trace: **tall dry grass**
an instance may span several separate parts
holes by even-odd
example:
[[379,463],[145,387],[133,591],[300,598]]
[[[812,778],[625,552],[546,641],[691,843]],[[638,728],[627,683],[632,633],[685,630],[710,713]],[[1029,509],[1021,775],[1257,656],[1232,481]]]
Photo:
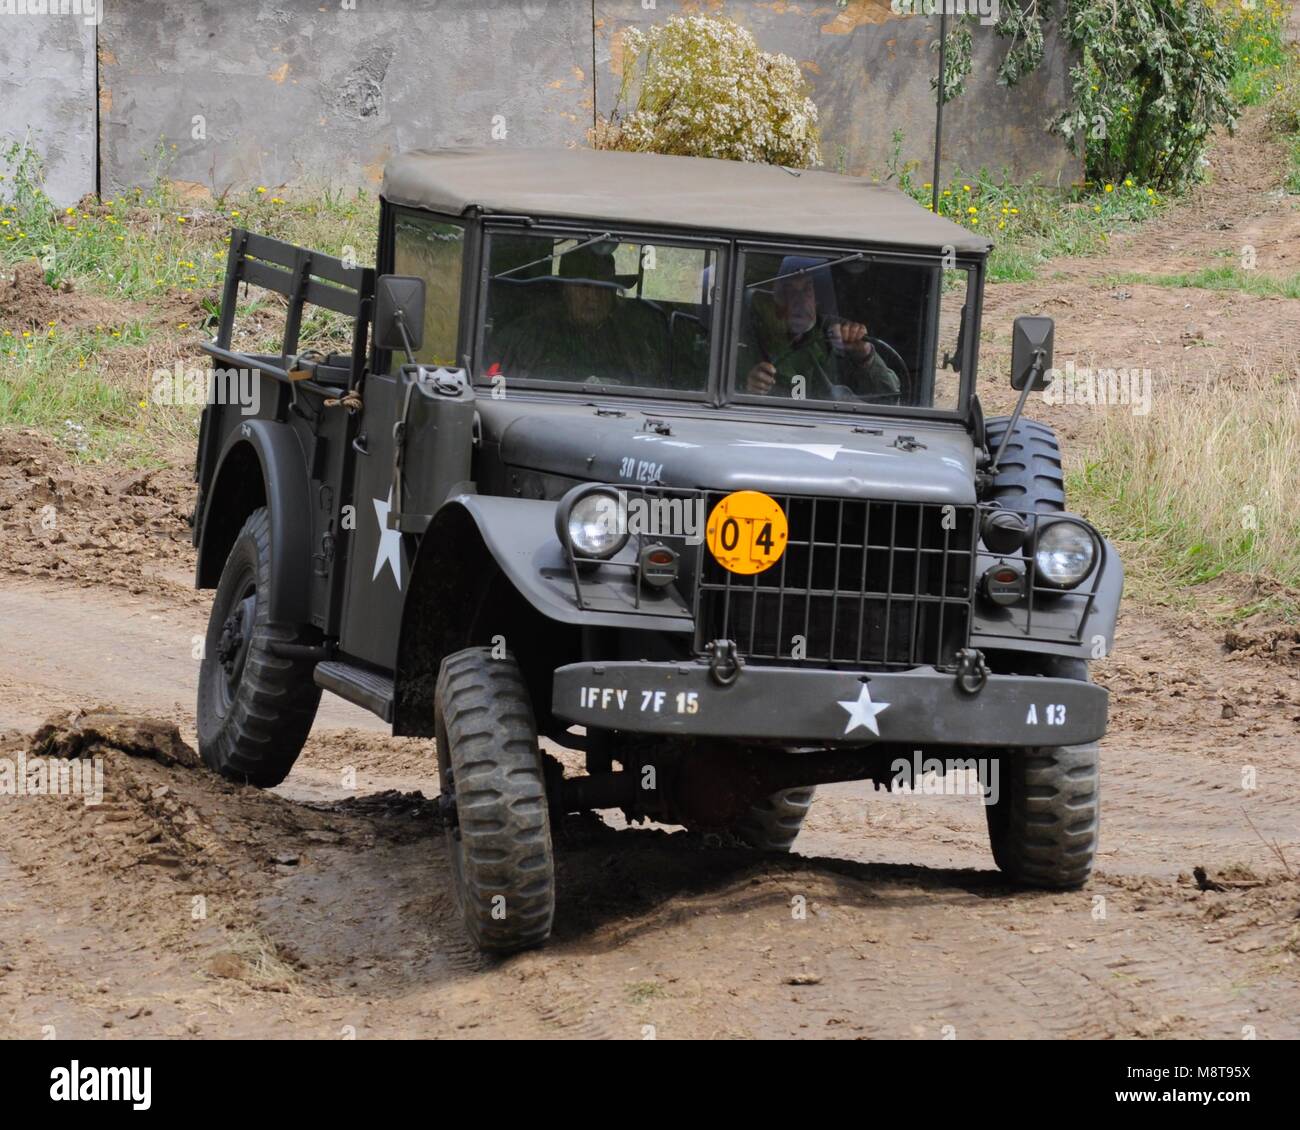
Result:
[[1156,384],[1149,416],[1115,411],[1071,483],[1072,497],[1113,537],[1124,543],[1125,557],[1142,580],[1168,586],[1194,585],[1230,573],[1279,583],[1287,589],[1300,591],[1300,360],[1289,373],[1268,372],[1253,363],[1188,385],[1181,383]]

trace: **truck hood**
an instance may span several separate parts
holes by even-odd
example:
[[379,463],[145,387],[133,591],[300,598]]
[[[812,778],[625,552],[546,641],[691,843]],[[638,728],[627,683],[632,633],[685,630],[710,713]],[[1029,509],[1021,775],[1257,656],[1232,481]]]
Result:
[[959,424],[871,419],[798,421],[747,418],[740,413],[712,412],[693,414],[652,413],[633,409],[603,409],[533,404],[524,412],[517,403],[509,410],[480,401],[486,435],[496,435],[502,461],[509,466],[590,481],[698,488],[722,491],[753,489],[768,493],[868,498],[967,505],[975,503],[974,452],[969,433]]

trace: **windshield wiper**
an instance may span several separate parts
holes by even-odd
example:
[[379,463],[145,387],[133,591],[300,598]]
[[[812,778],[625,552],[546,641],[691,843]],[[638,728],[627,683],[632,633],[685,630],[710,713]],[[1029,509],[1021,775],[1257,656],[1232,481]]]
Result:
[[766,279],[747,284],[746,290],[761,286],[765,286],[778,281],[822,270],[826,270],[847,262],[861,260],[866,258],[866,254],[862,252],[850,253],[822,264],[802,268]]
[[547,255],[509,269],[492,276],[493,281],[505,278],[515,273],[544,262],[548,262],[553,258],[560,258],[570,253],[612,238],[612,233],[606,231],[559,253],[552,252]]

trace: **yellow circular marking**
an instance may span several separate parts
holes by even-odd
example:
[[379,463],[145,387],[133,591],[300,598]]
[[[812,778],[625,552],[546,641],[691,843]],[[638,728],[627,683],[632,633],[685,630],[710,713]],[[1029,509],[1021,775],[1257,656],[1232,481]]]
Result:
[[762,492],[746,490],[733,493],[720,500],[711,512],[706,527],[706,543],[713,556],[724,568],[736,574],[753,575],[764,571],[780,559],[786,548],[789,534],[787,517],[778,503]]

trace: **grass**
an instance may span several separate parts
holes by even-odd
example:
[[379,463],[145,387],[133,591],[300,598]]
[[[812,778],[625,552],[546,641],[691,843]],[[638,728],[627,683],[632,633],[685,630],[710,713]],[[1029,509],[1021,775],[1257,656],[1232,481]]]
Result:
[[653,1000],[665,998],[667,994],[664,988],[656,982],[650,981],[633,982],[627,986],[627,992],[629,1003],[636,1005],[641,1005]]
[[1287,373],[1268,373],[1252,367],[1187,388],[1157,387],[1149,417],[1116,414],[1095,445],[1085,466],[1070,477],[1071,498],[1124,546],[1124,555],[1143,591],[1167,591],[1172,587],[1201,584],[1232,573],[1267,586],[1274,584],[1293,594],[1300,591],[1300,472],[1300,366]]
[[[1064,189],[1033,182],[1017,185],[1006,171],[998,177],[983,169],[977,175],[956,174],[951,182],[939,190],[937,213],[969,230],[989,237],[995,244],[988,263],[988,279],[993,282],[1021,282],[1036,279],[1040,267],[1054,258],[1104,253],[1111,235],[1155,215],[1165,203],[1155,190],[1126,178],[1118,183],[1094,184],[1087,182]],[[889,164],[889,179],[929,210],[934,208],[932,183],[916,181],[917,162],[901,162],[902,131],[895,131],[893,152]]]
[[1283,184],[1289,193],[1300,194],[1300,49],[1293,48],[1276,86],[1268,107],[1268,123],[1274,135],[1286,146],[1289,156],[1289,167]]
[[1209,0],[1211,6],[1219,9],[1227,25],[1236,65],[1232,87],[1234,96],[1242,106],[1268,104],[1268,120],[1275,134],[1287,145],[1291,161],[1283,186],[1291,193],[1300,193],[1300,49],[1286,41],[1286,7],[1281,0],[1265,0],[1248,9],[1242,6],[1241,0]]
[[[264,186],[216,200],[183,200],[161,174],[150,189],[135,189],[98,202],[88,198],[75,207],[56,208],[44,192],[40,164],[29,144],[15,143],[0,153],[0,269],[7,273],[26,262],[37,261],[52,288],[70,284],[78,294],[94,296],[115,305],[118,316],[94,327],[61,323],[17,328],[12,310],[0,335],[0,420],[51,432],[79,457],[146,465],[166,460],[168,452],[194,445],[200,406],[162,404],[151,395],[153,373],[180,360],[186,369],[209,367],[198,343],[209,338],[218,313],[231,227],[239,226],[364,263],[373,262],[378,204],[368,192],[303,191],[283,197]],[[284,301],[259,289],[241,290],[236,326],[249,332],[239,345],[250,351],[278,352],[284,317]],[[336,346],[350,337],[345,318],[330,311],[309,307],[302,330],[302,348]]]
[[1280,279],[1235,266],[1225,265],[1192,272],[1162,275],[1139,273],[1120,275],[1109,281],[1111,285],[1134,284],[1181,288],[1199,288],[1220,291],[1236,291],[1264,297],[1272,296],[1300,300],[1300,272]]
[[1291,60],[1285,41],[1286,8],[1282,0],[1262,0],[1247,9],[1240,0],[1209,0],[1210,7],[1217,8],[1225,21],[1235,64],[1232,93],[1240,105],[1254,105],[1264,102],[1275,94],[1280,72],[1285,71]]

